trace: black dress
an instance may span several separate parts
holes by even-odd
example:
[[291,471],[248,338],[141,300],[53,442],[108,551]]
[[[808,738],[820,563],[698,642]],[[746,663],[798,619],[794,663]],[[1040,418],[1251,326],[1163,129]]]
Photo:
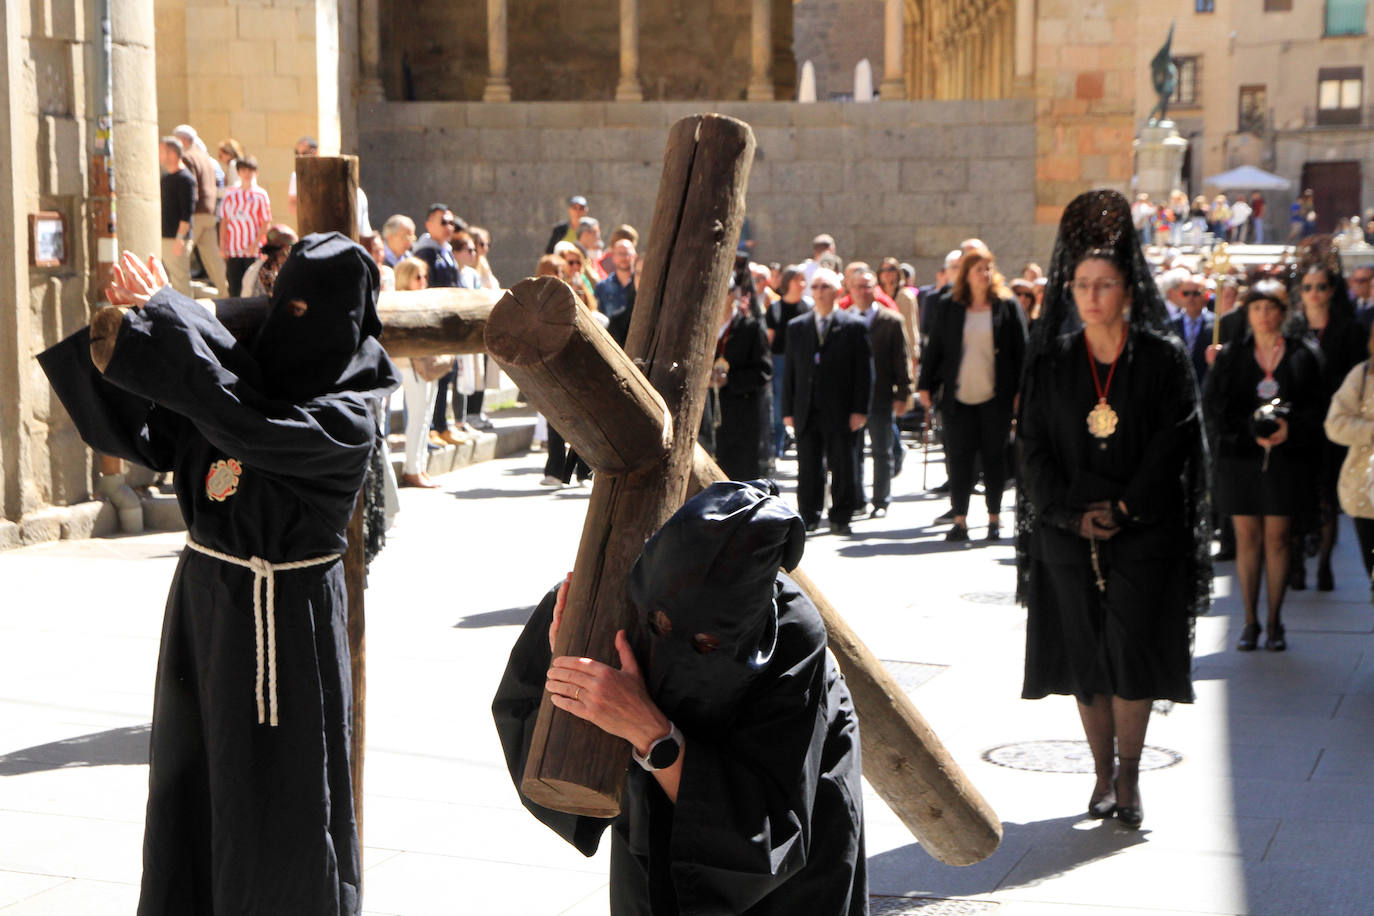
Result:
[[772,361],[766,333],[760,321],[752,316],[741,313],[736,315],[717,347],[717,354],[730,364],[726,384],[719,389],[720,424],[715,431],[715,458],[728,478],[735,480],[755,480],[766,476],[771,434],[771,395]]
[[[869,912],[862,820],[861,757],[857,722],[847,686],[826,649],[826,630],[814,605],[785,574],[777,574],[778,641],[773,661],[746,693],[731,724],[715,733],[699,731],[679,720],[687,742],[677,803],[671,803],[651,775],[632,763],[619,816],[611,820],[561,813],[520,798],[530,812],[588,857],[595,853],[605,828],[611,827],[610,910],[613,916],[674,916],[678,914],[741,914],[745,916],[791,916],[802,913],[855,916]],[[546,594],[514,647],[492,708],[512,780],[519,786],[551,657],[548,636],[556,590]]]
[[[1202,453],[1196,383],[1187,357],[1174,339],[1144,332],[1130,334],[1109,388],[1109,402],[1120,418],[1115,434],[1102,441],[1090,436],[1085,420],[1097,400],[1082,332],[1061,336],[1038,362],[1023,399],[1018,434],[1022,465],[1019,480],[1037,520],[1030,532],[1022,596],[1028,611],[1024,698],[1068,693],[1087,703],[1096,695],[1191,702],[1190,658],[1193,576],[1187,559],[1194,548],[1187,507],[1187,465]],[[1100,593],[1089,542],[1076,533],[1076,518],[1087,504],[1123,500],[1130,515],[1113,539],[1097,542],[1098,564],[1107,592]],[[1111,368],[1098,364],[1099,378],[1105,380]]]
[[[275,573],[275,632],[268,628],[267,653],[276,660],[266,707],[278,717],[276,728],[261,724],[255,704],[255,592],[263,588],[253,571],[187,548],[179,561],[166,606],[154,696],[140,916],[264,912],[340,916],[360,910],[359,850],[353,810],[349,738],[352,695],[344,573],[341,561]],[[258,364],[204,308],[166,287],[124,319],[112,361],[103,376],[91,363],[89,329],[83,329],[38,357],[86,443],[101,452],[174,474],[178,500],[193,541],[226,555],[282,563],[343,553],[347,525],[378,435],[372,402],[398,385],[398,374],[374,340],[343,371],[341,389],[297,404],[263,396]]]
[[1322,427],[1329,395],[1326,391],[1321,356],[1314,343],[1299,337],[1284,336],[1284,353],[1272,374],[1279,387],[1278,398],[1290,406],[1288,441],[1271,449],[1266,467],[1263,447],[1257,444],[1251,425],[1251,414],[1269,399],[1261,398],[1256,389],[1265,376],[1254,355],[1253,333],[1247,332],[1221,349],[1205,383],[1204,401],[1209,423],[1215,427],[1217,454],[1216,500],[1218,512],[1225,515],[1306,517],[1315,507],[1315,474],[1324,437]]

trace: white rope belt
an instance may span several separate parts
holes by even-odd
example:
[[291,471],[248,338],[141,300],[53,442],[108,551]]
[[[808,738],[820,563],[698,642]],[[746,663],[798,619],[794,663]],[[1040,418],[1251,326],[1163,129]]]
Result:
[[[258,724],[266,722],[274,727],[278,725],[278,712],[276,678],[275,587],[275,573],[302,569],[326,564],[338,559],[342,555],[337,553],[303,560],[274,564],[260,557],[244,559],[216,551],[197,543],[188,537],[186,544],[190,549],[223,562],[251,570],[254,574],[253,591],[256,655],[256,696]],[[264,649],[264,619],[262,595],[264,581],[266,598],[266,645]],[[264,698],[264,660],[266,656],[267,694]]]

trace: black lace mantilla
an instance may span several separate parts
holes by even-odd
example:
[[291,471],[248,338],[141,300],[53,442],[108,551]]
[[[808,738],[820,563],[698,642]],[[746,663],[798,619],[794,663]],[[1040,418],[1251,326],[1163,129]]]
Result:
[[[1034,383],[1043,361],[1052,357],[1058,337],[1081,329],[1069,284],[1078,262],[1090,251],[1104,251],[1121,271],[1132,296],[1128,327],[1128,348],[1140,334],[1172,341],[1166,307],[1146,261],[1133,226],[1128,200],[1118,192],[1098,189],[1078,196],[1065,208],[1049,270],[1041,316],[1030,337],[1020,396],[1022,405],[1035,396]],[[1186,516],[1193,534],[1193,549],[1189,552],[1190,610],[1195,617],[1210,610],[1212,594],[1210,463],[1206,441],[1199,423],[1199,431],[1183,471]],[[1026,494],[1026,487],[1017,487],[1016,507],[1017,596],[1023,604],[1035,590],[1031,586],[1034,565],[1030,560],[1030,537],[1038,523],[1037,515]],[[1193,405],[1199,405],[1200,399],[1194,379],[1191,386]]]

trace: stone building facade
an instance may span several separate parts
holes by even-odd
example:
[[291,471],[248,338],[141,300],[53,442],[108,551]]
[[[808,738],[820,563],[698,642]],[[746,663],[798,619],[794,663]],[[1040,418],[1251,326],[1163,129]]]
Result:
[[1369,80],[1374,79],[1374,5],[1358,0],[1197,4],[1194,0],[1170,0],[1166,3],[1142,4],[1140,19],[1141,38],[1137,50],[1137,117],[1143,119],[1155,102],[1147,65],[1167,33],[1170,21],[1176,22],[1172,53],[1181,70],[1180,89],[1169,113],[1191,145],[1184,178],[1191,193],[1217,193],[1203,179],[1239,165],[1256,165],[1294,182],[1290,191],[1265,194],[1271,206],[1270,234],[1284,231],[1287,207],[1306,184],[1317,192],[1318,229],[1328,232],[1335,220],[1374,206],[1374,104],[1370,104]]
[[[7,0],[0,7],[0,160],[5,174],[0,180],[0,351],[0,546],[85,534],[112,521],[98,503],[89,503],[93,480],[93,462],[34,359],[36,354],[86,323],[97,283],[99,260],[108,260],[111,245],[97,241],[109,225],[105,174],[114,173],[118,237],[126,246],[142,252],[158,250],[159,229],[156,110],[153,89],[152,0],[126,0],[112,5],[110,52],[103,54],[100,4]],[[61,263],[42,267],[32,262],[30,219],[52,213],[65,230]],[[112,122],[101,120],[107,80],[114,100]],[[113,160],[105,156],[105,124],[112,124]]]
[[[813,233],[831,230],[846,256],[909,258],[927,280],[945,252],[969,234],[988,240],[1010,270],[1049,253],[1061,206],[1088,186],[1130,186],[1140,4],[1126,0],[630,0],[577,7],[552,0],[490,0],[459,4],[428,0],[116,0],[114,21],[115,151],[119,246],[157,250],[157,137],[181,122],[193,124],[210,145],[232,135],[257,156],[279,220],[293,222],[284,201],[296,137],[317,136],[323,153],[359,152],[374,225],[394,211],[422,217],[425,204],[441,199],[495,232],[494,267],[507,283],[528,273],[569,193],[585,193],[603,224],[649,224],[668,124],[688,113],[719,110],[750,122],[760,142],[747,197],[760,259],[784,261],[804,256]],[[78,440],[31,359],[33,354],[83,323],[100,290],[97,253],[114,247],[91,230],[99,205],[92,161],[99,0],[65,4],[18,0],[3,4],[4,104],[0,150],[10,180],[0,183],[5,255],[0,262],[0,434],[0,543],[55,535],[52,509],[90,500],[99,466]],[[829,2],[869,44],[880,101],[796,103],[797,41],[809,8]],[[60,267],[37,268],[27,261],[27,215],[55,209],[67,218],[70,258]]]

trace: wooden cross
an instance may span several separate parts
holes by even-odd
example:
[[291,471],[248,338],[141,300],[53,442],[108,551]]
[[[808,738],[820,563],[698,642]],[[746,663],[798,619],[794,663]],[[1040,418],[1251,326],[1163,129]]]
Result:
[[[592,499],[611,488],[611,478],[625,477],[608,503],[630,502],[631,467],[662,467],[663,451],[673,452],[682,426],[693,439],[700,416],[700,399],[695,418],[673,414],[656,386],[660,380],[681,398],[689,364],[668,359],[646,378],[635,363],[649,367],[656,352],[666,357],[676,337],[656,332],[670,289],[681,312],[695,309],[711,328],[724,292],[724,280],[713,298],[703,252],[725,273],[727,220],[712,218],[694,228],[683,221],[699,141],[719,142],[715,132],[731,122],[723,118],[689,118],[673,127],[634,321],[626,350],[640,358],[632,361],[576,303],[570,288],[551,278],[518,284],[502,303],[506,316],[498,323],[489,292],[448,289],[382,294],[379,308],[384,326],[382,341],[393,358],[487,350],[598,473]],[[969,865],[987,858],[1000,843],[1001,823],[901,688],[800,568],[790,575],[819,609],[860,718],[864,776],[931,854],[946,864]],[[587,599],[592,594],[621,593],[623,620],[630,618],[623,585],[649,527],[637,539],[597,524],[602,540],[589,539],[593,514],[590,508],[560,642],[570,643],[599,611]],[[583,813],[615,814],[629,748],[617,738],[598,748],[593,761],[600,774],[584,781],[566,765],[581,754],[576,745],[547,742],[542,746],[565,760],[544,771],[541,787],[567,790],[565,797],[535,799],[551,807]],[[355,796],[360,832],[364,665],[360,601],[356,631],[350,606],[350,637],[355,673]],[[266,300],[240,299],[213,302],[218,317],[235,333],[249,333],[261,323]],[[725,476],[706,453],[689,441],[692,460],[687,487],[662,519],[690,494]],[[583,574],[583,557],[618,545],[623,574],[612,583],[603,564],[597,577]],[[613,633],[625,624],[605,614],[596,628],[600,651],[581,653],[611,661]],[[678,241],[687,247],[697,243],[699,257],[668,263]],[[703,393],[709,336],[693,361]],[[726,171],[742,197],[744,173]],[[745,148],[738,132],[730,147],[740,159]],[[591,647],[593,632],[576,637]],[[692,219],[703,220],[700,198]],[[297,161],[306,164],[328,161],[321,157]]]
[[[487,351],[597,473],[554,655],[582,655],[615,664],[614,633],[635,620],[625,587],[643,542],[694,491],[726,477],[694,441],[705,393],[715,327],[733,257],[753,141],[747,124],[712,115],[682,119],[671,130],[645,265],[625,353],[575,300],[570,288],[554,278],[521,281],[493,309],[486,333]],[[820,610],[859,713],[865,776],[933,856],[949,864],[968,865],[988,857],[1000,843],[1001,824],[900,688],[800,569],[791,574]],[[627,743],[553,706],[544,694],[521,784],[524,794],[538,804],[566,812],[607,817],[616,814],[630,755]]]

